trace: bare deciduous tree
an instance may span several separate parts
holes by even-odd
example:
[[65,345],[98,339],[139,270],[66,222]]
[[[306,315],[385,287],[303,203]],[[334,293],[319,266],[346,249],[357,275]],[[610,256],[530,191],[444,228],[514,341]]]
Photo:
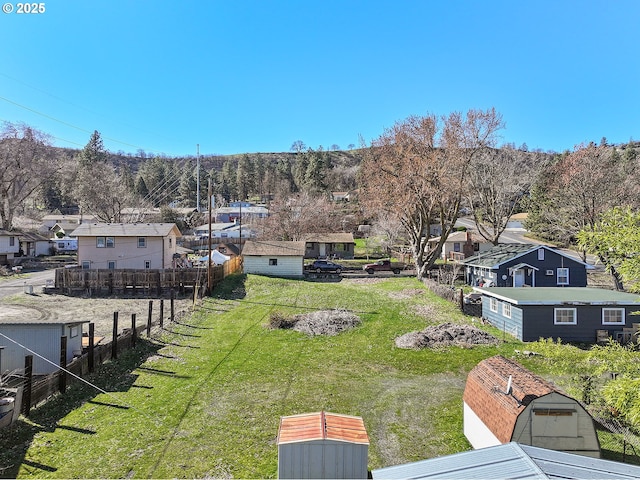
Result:
[[[485,111],[471,110],[465,115],[454,113],[440,119],[433,115],[425,116],[412,116],[388,129],[367,149],[361,170],[362,180],[361,199],[370,213],[394,215],[400,220],[410,242],[418,278],[423,278],[440,254],[443,244],[456,222],[470,164],[480,150],[494,145],[496,133],[503,126],[502,117],[493,109]],[[428,241],[430,226],[438,224],[442,231],[440,242],[430,245]]]
[[3,229],[11,230],[15,213],[30,196],[47,181],[51,179],[60,168],[60,164],[56,162],[55,150],[50,148],[50,139],[46,134],[22,123],[13,123],[5,122],[0,133],[0,222]]
[[266,239],[277,240],[302,240],[307,233],[326,233],[340,231],[341,226],[335,206],[324,197],[314,197],[304,192],[294,196],[277,198],[270,204],[270,215],[265,221],[263,227],[263,234]]

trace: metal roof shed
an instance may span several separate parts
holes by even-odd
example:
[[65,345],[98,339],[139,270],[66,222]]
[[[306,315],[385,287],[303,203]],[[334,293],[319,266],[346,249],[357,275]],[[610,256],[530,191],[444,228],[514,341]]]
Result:
[[336,414],[323,411],[320,412],[281,417],[277,441],[278,449],[278,479],[368,479],[368,451],[369,439],[361,417]]

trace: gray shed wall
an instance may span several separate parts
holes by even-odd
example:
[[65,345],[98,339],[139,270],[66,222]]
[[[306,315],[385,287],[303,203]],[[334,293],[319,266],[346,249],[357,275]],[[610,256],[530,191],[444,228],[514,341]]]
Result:
[[311,441],[282,444],[278,446],[278,479],[366,479],[368,475],[368,445],[326,440]]

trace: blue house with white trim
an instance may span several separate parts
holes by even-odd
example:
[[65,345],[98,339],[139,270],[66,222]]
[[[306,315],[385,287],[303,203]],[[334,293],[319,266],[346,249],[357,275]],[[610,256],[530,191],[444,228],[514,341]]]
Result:
[[633,329],[633,323],[640,323],[640,295],[603,289],[584,287],[542,287],[534,288],[492,287],[488,288],[474,287],[475,291],[482,294],[482,317],[496,327],[523,341],[536,341],[542,338],[560,338],[566,342],[582,342],[595,343],[598,338],[599,331],[605,332],[608,337],[618,339]]
[[500,244],[484,252],[465,259],[462,263],[465,267],[465,279],[468,285],[476,286],[519,287],[525,286],[536,287],[585,287],[587,283],[587,271],[593,267],[574,258],[561,251],[544,245],[522,244]]

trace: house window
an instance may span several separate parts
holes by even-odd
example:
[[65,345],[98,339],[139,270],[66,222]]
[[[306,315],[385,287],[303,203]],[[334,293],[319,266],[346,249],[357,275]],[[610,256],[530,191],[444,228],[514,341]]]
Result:
[[538,260],[540,261],[544,261],[545,257],[545,251],[543,248],[539,248],[537,251]]
[[145,260],[144,263],[144,268],[146,269],[150,269],[151,267],[151,262],[149,260]]
[[575,308],[554,308],[554,325],[573,325],[577,324],[577,312]]
[[511,305],[507,303],[503,303],[502,306],[502,312],[503,316],[507,318],[511,318]]
[[116,262],[114,261],[108,261],[108,269],[113,270],[115,270],[116,266]]
[[82,262],[82,269],[90,269],[90,261],[85,261],[87,260],[83,261]]
[[460,252],[461,250],[461,246],[459,242],[454,242],[454,252]]
[[172,238],[169,238],[169,247],[172,247]]
[[78,337],[80,329],[79,326],[74,326],[70,327],[70,338]]
[[10,238],[9,236],[9,246],[14,246],[15,244],[15,237],[11,236]]
[[138,242],[138,248],[146,248],[147,244],[146,239],[146,237],[138,237],[137,244]]
[[278,262],[277,263],[277,258],[270,258],[269,261],[269,266],[277,266]]
[[497,312],[498,310],[498,302],[496,298],[490,298],[490,310],[493,312]]
[[96,237],[96,247],[99,248],[114,248],[115,246],[115,241],[114,237]]
[[557,271],[557,284],[560,285],[568,285],[569,283],[569,268],[558,268]]
[[602,325],[625,325],[625,308],[602,308]]
[[479,242],[475,242],[474,244],[473,242],[473,250],[474,252],[478,252],[480,250],[480,246]]

